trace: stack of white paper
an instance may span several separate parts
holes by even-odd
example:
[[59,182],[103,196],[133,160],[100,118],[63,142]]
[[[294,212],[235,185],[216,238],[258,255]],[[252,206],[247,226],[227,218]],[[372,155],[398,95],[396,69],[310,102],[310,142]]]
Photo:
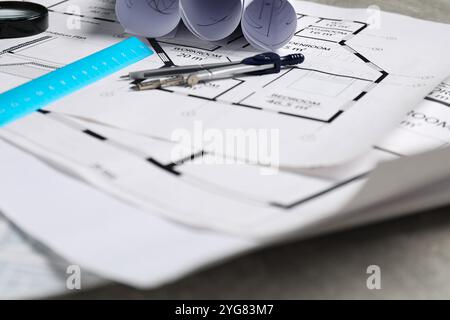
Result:
[[[176,37],[148,40],[157,54],[36,113],[0,130],[2,160],[0,194],[0,210],[24,231],[45,244],[64,258],[105,278],[141,287],[153,287],[178,278],[201,267],[270,244],[379,220],[449,203],[449,189],[450,98],[450,26],[379,12],[383,23],[374,26],[366,10],[343,9],[301,2],[271,1],[274,15],[254,9],[261,1],[209,1],[201,6],[207,14],[199,16],[199,1],[176,1],[117,1],[119,19],[130,32],[154,36],[168,35],[183,20],[188,30],[180,28]],[[124,36],[121,24],[111,20],[111,9],[101,1],[91,11],[92,1],[76,1],[86,12],[75,29],[67,26],[66,3],[46,2],[52,9],[50,30],[44,35],[0,42],[0,90],[4,91],[116,42]],[[306,57],[306,64],[267,76],[234,78],[188,88],[180,87],[151,92],[131,92],[127,83],[119,80],[120,75],[133,70],[238,60],[258,52],[247,45],[266,48],[280,44],[279,54],[302,52]],[[260,33],[253,33],[251,23],[257,15],[265,23],[273,17],[289,21],[291,7],[295,16],[295,23],[260,24]],[[205,40],[219,40],[233,32],[242,19],[243,36],[211,43]],[[268,43],[263,34],[275,35]]]

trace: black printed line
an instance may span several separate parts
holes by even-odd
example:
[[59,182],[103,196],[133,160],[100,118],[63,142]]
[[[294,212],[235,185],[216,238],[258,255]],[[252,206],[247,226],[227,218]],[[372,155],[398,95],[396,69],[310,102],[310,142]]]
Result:
[[172,170],[176,167],[184,164],[188,162],[191,162],[199,158],[203,158],[206,154],[207,156],[207,152],[203,151],[199,151],[201,152],[196,153],[184,158],[177,161],[166,166],[168,168],[172,169]]
[[376,84],[378,84],[382,82],[389,74],[385,71],[381,71],[382,75],[382,76],[375,81]]
[[450,107],[450,103],[447,103],[441,100],[435,99],[430,97],[426,97],[425,100],[426,100],[437,103],[441,104],[445,106]]
[[296,65],[295,69],[298,69],[303,70],[316,72],[333,76],[339,77],[352,79],[365,81],[369,82],[373,82],[373,81],[368,79],[351,76],[338,74],[334,73],[326,72],[321,70],[315,69],[305,68],[297,66]]
[[366,91],[364,91],[361,93],[354,99],[352,100],[356,102],[363,98],[368,92]]
[[[353,35],[357,35],[358,34],[368,27],[368,24],[363,23],[365,24],[359,29],[354,32],[353,31]],[[356,22],[359,23],[361,22]]]
[[149,38],[147,39],[152,47],[160,58],[164,64],[165,67],[172,67],[176,65],[174,63],[169,56],[155,39]]
[[171,167],[163,164],[152,158],[148,158],[147,161],[148,162],[167,172],[168,172],[176,176],[180,176],[183,175],[179,172],[175,170]]
[[86,129],[87,130],[83,130],[83,134],[84,133],[98,140],[102,141],[106,141],[109,140],[105,137],[90,130]]
[[375,146],[374,149],[377,150],[399,157],[403,157],[405,156],[401,154],[387,149],[381,147]]
[[359,58],[365,62],[365,63],[369,63],[371,61],[369,60],[361,54],[357,52],[353,53]]
[[276,202],[270,203],[270,205],[281,209],[290,210],[301,205],[305,203],[316,199],[329,193],[356,181],[360,180],[367,177],[368,176],[370,172],[369,172],[362,174],[335,185],[327,189],[306,198],[299,200],[298,201],[288,205],[281,204]]

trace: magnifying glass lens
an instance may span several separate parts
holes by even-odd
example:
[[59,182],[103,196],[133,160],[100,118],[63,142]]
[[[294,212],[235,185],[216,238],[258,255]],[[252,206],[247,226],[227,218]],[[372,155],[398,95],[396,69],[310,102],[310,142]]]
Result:
[[0,39],[25,37],[35,35],[44,32],[48,27],[48,10],[43,6],[35,3],[20,1],[0,1]]
[[28,11],[27,10],[15,9],[2,9],[4,10],[0,10],[0,19],[15,19],[29,16],[37,13],[34,12]]

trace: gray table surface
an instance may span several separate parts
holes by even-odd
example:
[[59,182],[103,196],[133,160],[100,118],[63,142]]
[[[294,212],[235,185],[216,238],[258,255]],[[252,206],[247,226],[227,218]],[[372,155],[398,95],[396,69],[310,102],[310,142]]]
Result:
[[[118,285],[111,285],[94,290],[81,292],[67,298],[98,299],[108,298],[119,299],[241,299],[364,299],[381,298],[385,299],[450,298],[450,214],[450,208],[444,208],[398,220],[314,239],[263,250],[203,271],[179,281],[156,290],[140,291]],[[385,10],[436,21],[450,23],[450,0],[431,0],[427,1],[413,0],[320,0],[316,2],[348,7],[367,7],[375,3]],[[367,276],[366,271],[369,265],[378,265],[381,269],[381,290],[369,290],[366,285]]]

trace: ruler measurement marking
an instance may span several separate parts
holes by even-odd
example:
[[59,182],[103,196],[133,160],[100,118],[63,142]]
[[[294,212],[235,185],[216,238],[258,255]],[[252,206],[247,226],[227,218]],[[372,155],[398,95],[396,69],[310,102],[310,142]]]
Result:
[[136,38],[130,38],[75,62],[15,88],[0,95],[0,127],[29,114],[59,99],[118,71],[153,54],[152,50],[146,46]]

